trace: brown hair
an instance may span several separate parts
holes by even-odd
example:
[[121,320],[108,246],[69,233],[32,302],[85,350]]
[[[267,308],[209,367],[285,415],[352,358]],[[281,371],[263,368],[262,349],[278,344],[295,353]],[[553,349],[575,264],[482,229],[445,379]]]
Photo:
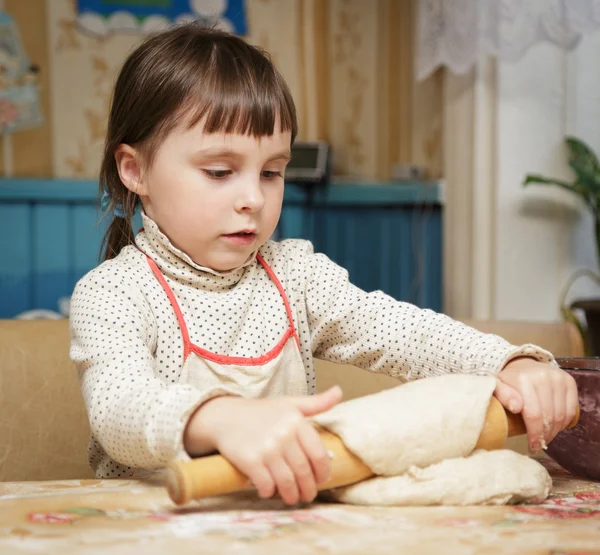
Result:
[[148,168],[161,141],[178,125],[194,126],[203,118],[205,132],[243,133],[257,137],[272,135],[278,118],[282,131],[291,131],[292,143],[297,133],[297,123],[294,102],[286,83],[265,52],[235,36],[193,22],[176,27],[147,39],[125,61],[115,85],[100,175],[100,191],[105,197],[112,219],[103,240],[104,260],[112,259],[127,245],[134,242],[132,218],[141,199],[121,182],[115,160],[115,151],[120,144],[135,145],[142,156],[143,165]]

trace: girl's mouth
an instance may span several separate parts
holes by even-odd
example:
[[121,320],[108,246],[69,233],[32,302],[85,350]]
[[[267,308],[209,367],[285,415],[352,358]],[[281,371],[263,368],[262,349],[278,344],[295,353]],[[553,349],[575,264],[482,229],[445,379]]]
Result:
[[249,245],[255,241],[256,237],[256,232],[245,231],[235,233],[222,235],[226,240],[232,243],[239,245]]

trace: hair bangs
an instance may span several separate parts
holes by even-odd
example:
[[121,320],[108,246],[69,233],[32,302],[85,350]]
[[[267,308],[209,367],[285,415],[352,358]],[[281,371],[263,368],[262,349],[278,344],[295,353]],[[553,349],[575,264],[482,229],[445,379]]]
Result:
[[281,132],[291,132],[292,144],[297,134],[297,122],[294,102],[286,83],[264,54],[245,48],[237,53],[231,44],[229,48],[214,49],[211,58],[211,69],[204,74],[204,78],[198,79],[190,92],[186,104],[185,117],[190,128],[202,121],[206,133],[237,133],[256,137],[271,136],[278,125]]

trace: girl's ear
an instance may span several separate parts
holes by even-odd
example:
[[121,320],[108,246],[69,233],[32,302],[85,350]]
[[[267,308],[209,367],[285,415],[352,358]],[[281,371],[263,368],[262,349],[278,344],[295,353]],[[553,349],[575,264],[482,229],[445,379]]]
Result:
[[124,144],[120,144],[115,151],[115,160],[121,181],[129,190],[140,196],[147,194],[146,188],[143,182],[140,157],[138,151],[130,145]]

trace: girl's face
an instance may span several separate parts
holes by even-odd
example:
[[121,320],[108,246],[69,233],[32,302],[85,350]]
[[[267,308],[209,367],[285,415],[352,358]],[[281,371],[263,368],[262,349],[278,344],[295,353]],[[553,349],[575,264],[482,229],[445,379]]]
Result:
[[142,171],[138,151],[127,145],[121,145],[115,154],[122,182],[140,196],[146,214],[155,221],[161,230],[177,248],[189,255],[195,263],[219,271],[227,271],[242,265],[253,251],[265,243],[274,231],[280,216],[284,187],[284,171],[290,156],[291,132],[279,132],[278,122],[273,135],[259,138],[241,134],[205,133],[201,122],[194,127],[173,130],[158,148],[151,166]]

